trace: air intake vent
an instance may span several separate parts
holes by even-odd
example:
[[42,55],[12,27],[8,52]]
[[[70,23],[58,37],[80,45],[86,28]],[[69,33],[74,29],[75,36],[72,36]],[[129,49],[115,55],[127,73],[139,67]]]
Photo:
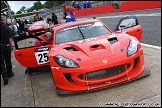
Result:
[[71,51],[78,51],[76,48],[72,47],[67,47],[63,49],[66,49],[64,50]]
[[113,44],[117,42],[118,41],[116,37],[112,38],[108,39],[108,41],[111,43],[109,44]]
[[100,46],[98,45],[95,45],[91,46],[91,48],[98,48]]

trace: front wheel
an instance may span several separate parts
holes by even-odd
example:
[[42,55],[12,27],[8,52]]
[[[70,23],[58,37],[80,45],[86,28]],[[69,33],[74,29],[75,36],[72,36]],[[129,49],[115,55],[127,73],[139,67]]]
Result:
[[26,74],[27,74],[31,75],[35,70],[35,68],[33,67],[29,67],[31,68],[26,68],[25,73]]

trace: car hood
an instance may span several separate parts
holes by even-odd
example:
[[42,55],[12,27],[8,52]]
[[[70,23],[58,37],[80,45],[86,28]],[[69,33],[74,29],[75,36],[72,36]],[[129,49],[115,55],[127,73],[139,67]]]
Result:
[[119,54],[126,53],[127,47],[128,47],[130,38],[129,37],[127,34],[123,35],[119,35],[121,34],[117,35],[101,36],[100,37],[90,38],[83,40],[76,41],[65,43],[58,45],[57,45],[53,48],[52,48],[49,56],[54,56],[58,54],[74,60],[76,60],[76,58],[80,58],[83,61],[87,61],[102,58],[110,56],[114,56]]
[[44,25],[40,25],[36,26],[30,26],[30,29],[40,29],[44,28]]

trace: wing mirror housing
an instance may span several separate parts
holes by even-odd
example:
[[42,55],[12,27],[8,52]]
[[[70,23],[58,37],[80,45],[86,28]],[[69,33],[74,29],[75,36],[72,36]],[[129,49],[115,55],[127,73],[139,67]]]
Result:
[[123,29],[127,27],[124,25],[120,25],[119,28],[120,26],[119,31],[120,29],[123,33],[127,34],[129,33],[125,30]]
[[120,27],[119,30],[121,30],[121,31],[127,26],[123,25],[118,26]]

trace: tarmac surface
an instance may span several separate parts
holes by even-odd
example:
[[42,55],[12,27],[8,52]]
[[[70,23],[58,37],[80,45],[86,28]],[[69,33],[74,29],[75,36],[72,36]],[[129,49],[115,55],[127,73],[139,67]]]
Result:
[[16,61],[12,51],[12,57],[13,71],[15,72],[15,76],[9,79],[9,84],[7,85],[3,85],[3,80],[1,77],[1,107],[118,107],[122,106],[127,107],[161,107],[161,49],[150,48],[145,46],[141,46],[144,51],[145,62],[145,68],[151,70],[151,74],[148,76],[127,83],[112,87],[94,91],[79,93],[80,94],[61,95],[61,96],[56,94],[55,86],[53,80],[51,73],[48,68],[40,69],[36,70],[39,71],[34,73],[30,76],[29,74],[25,74],[25,67],[22,66]]

